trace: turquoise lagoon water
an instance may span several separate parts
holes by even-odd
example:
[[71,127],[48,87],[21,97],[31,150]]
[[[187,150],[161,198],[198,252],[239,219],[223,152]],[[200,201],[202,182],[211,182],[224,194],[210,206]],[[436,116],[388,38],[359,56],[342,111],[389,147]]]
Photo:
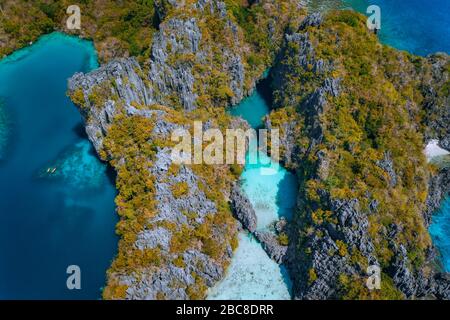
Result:
[[[279,265],[269,258],[261,246],[254,237],[246,232],[240,232],[239,237],[239,245],[235,252],[225,278],[209,291],[208,299],[276,299],[281,300],[290,298],[291,283],[285,267]],[[254,164],[249,163],[250,152],[246,157],[246,164],[241,177],[242,188],[249,198],[256,212],[258,220],[257,229],[267,231],[273,230],[273,223],[283,216],[290,220],[295,206],[298,187],[296,177],[281,166],[278,166],[274,175],[262,175],[260,168],[271,166],[269,157],[263,154],[259,156],[258,163]],[[260,85],[257,91],[229,112],[236,116],[240,116],[248,121],[253,128],[261,128],[263,124],[262,118],[269,112],[269,108]]]
[[[3,103],[0,109],[0,125],[0,146],[8,146],[2,149],[3,159],[0,163],[0,299],[96,299],[101,297],[100,289],[105,284],[105,273],[116,251],[117,239],[114,233],[117,218],[115,212],[114,198],[116,193],[109,168],[98,160],[91,145],[85,136],[81,118],[75,107],[66,96],[67,79],[78,71],[88,71],[97,67],[96,54],[92,43],[58,33],[42,37],[37,43],[0,61],[0,99]],[[70,291],[66,287],[66,270],[69,265],[78,265],[81,269],[81,290]]]
[[429,229],[431,235],[434,243],[439,250],[442,258],[442,263],[444,268],[448,273],[450,270],[450,197],[448,196],[444,201],[441,206],[440,210],[433,216],[433,222]]

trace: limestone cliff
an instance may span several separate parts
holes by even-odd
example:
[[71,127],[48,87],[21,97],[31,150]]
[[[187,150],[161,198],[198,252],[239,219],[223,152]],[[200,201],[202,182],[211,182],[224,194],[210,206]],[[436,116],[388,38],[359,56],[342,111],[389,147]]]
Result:
[[[426,297],[449,298],[449,281],[434,268],[434,250],[427,231],[429,202],[440,202],[433,187],[445,179],[432,182],[430,190],[428,185],[432,174],[423,154],[425,144],[428,138],[438,138],[445,147],[449,131],[447,116],[449,111],[448,76],[449,56],[442,54],[421,58],[379,44],[377,38],[366,29],[364,18],[356,13],[343,11],[330,13],[325,16],[315,14],[307,17],[296,32],[286,34],[286,42],[272,73],[275,109],[266,121],[268,127],[281,127],[282,162],[297,172],[300,186],[297,211],[288,251],[288,258],[296,298],[305,299],[347,298],[352,299],[387,299]],[[366,288],[367,268],[370,264],[380,266],[382,271],[382,289],[370,291]]]
[[[108,284],[104,291],[104,299],[204,299],[205,291],[221,278],[235,248],[237,227],[229,205],[232,187],[240,171],[239,166],[175,165],[170,156],[175,143],[170,140],[172,131],[182,128],[192,131],[193,121],[203,121],[204,128],[234,128],[247,126],[240,120],[231,118],[225,111],[225,107],[238,103],[251,89],[273,58],[281,42],[283,31],[292,21],[289,16],[297,6],[295,1],[261,1],[248,7],[240,7],[232,1],[199,0],[195,1],[154,1],[159,21],[158,30],[153,37],[149,57],[115,59],[89,74],[76,74],[69,81],[69,95],[79,108],[85,120],[87,134],[101,158],[110,162],[117,172],[117,185],[119,193],[116,199],[117,210],[121,218],[116,230],[120,236],[119,251],[108,273]],[[248,32],[257,28],[269,28],[269,34],[255,39]],[[240,16],[242,9],[250,15],[251,19]],[[267,47],[258,49],[259,44]],[[248,226],[253,227],[250,220]]]

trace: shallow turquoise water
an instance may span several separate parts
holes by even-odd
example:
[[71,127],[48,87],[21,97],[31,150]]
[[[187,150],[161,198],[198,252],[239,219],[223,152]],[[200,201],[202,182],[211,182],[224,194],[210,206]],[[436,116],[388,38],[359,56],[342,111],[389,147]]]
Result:
[[261,167],[270,167],[269,161],[272,160],[266,155],[260,155],[258,164],[250,164],[249,155],[247,155],[247,163],[241,177],[243,190],[247,194],[254,209],[256,210],[258,217],[257,230],[269,230],[274,222],[278,221],[281,217],[285,217],[287,220],[291,220],[296,203],[296,197],[298,188],[296,177],[292,174],[280,166],[273,175],[265,175],[261,174]]
[[450,270],[450,197],[447,197],[441,206],[440,210],[434,215],[432,219],[432,223],[429,229],[431,235],[434,243],[439,250],[442,258],[442,263],[444,268],[448,273]]
[[[111,175],[107,167],[97,159],[93,149],[85,136],[81,118],[75,107],[66,96],[67,79],[78,71],[88,71],[97,67],[95,50],[92,43],[56,33],[43,37],[35,44],[14,54],[0,62],[0,98],[4,103],[4,113],[10,125],[2,127],[9,136],[0,166],[0,299],[96,299],[101,297],[100,288],[105,284],[105,273],[116,251],[117,238],[114,232],[117,219],[115,212],[114,198],[116,193]],[[73,264],[81,267],[81,290],[69,291],[66,287],[66,267]]]
[[270,259],[257,241],[249,234],[243,232],[239,234],[239,246],[235,252],[225,278],[214,287],[208,294],[208,299],[215,300],[287,300],[291,299],[290,290],[290,284],[285,269],[280,267],[277,263]]
[[[269,258],[261,246],[254,237],[246,232],[241,232],[239,236],[239,245],[235,252],[225,278],[209,291],[208,299],[256,299],[260,300],[271,299],[283,300],[292,298],[290,293],[292,285],[284,266],[279,265]],[[256,212],[258,220],[257,229],[263,231],[273,231],[273,223],[283,217],[291,219],[295,205],[298,187],[296,177],[281,166],[276,166],[277,170],[271,175],[263,175],[261,169],[271,167],[269,156],[260,153],[257,163],[249,162],[250,152],[258,152],[251,149],[246,156],[246,164],[241,177],[241,181],[243,190],[249,198]],[[262,119],[270,110],[260,86],[256,92],[234,108],[229,112],[236,116],[240,116],[247,120],[253,128],[260,128],[263,124]]]
[[261,94],[256,93],[243,100],[240,104],[230,109],[230,114],[234,116],[239,116],[246,120],[254,128],[259,128],[263,126],[263,119],[270,111],[268,106]]

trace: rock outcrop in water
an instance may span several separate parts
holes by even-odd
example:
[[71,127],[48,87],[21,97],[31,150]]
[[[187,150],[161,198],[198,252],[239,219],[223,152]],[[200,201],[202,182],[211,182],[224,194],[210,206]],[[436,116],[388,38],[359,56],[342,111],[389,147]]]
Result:
[[[301,232],[292,233],[286,259],[294,284],[294,296],[301,299],[360,298],[387,299],[428,297],[443,298],[448,296],[448,282],[445,275],[439,274],[434,267],[435,254],[427,230],[431,212],[435,209],[443,193],[441,186],[445,185],[445,173],[429,181],[430,175],[422,149],[428,139],[437,138],[444,147],[449,132],[447,115],[450,109],[448,101],[448,68],[450,59],[444,54],[423,58],[411,56],[380,45],[377,39],[366,30],[363,18],[357,14],[345,11],[321,16],[316,14],[306,18],[297,31],[286,35],[286,43],[272,72],[272,80],[276,108],[266,121],[269,128],[280,126],[282,160],[290,168],[296,170],[300,186],[298,209],[292,228]],[[367,267],[373,265],[380,266],[382,271],[382,290],[368,290],[366,286]]]
[[233,212],[236,217],[241,223],[243,227],[252,233],[256,231],[257,223],[257,219],[255,211],[250,201],[239,185],[235,184],[232,189],[230,194],[232,208]]
[[[223,2],[214,0],[201,0],[190,3],[163,0],[155,2],[160,25],[153,37],[150,57],[142,63],[143,57],[113,60],[90,74],[76,74],[69,81],[69,94],[82,113],[86,123],[86,131],[100,156],[111,163],[117,172],[117,185],[119,192],[116,202],[121,219],[116,230],[121,237],[118,254],[108,273],[108,284],[103,294],[106,299],[204,299],[205,291],[221,278],[235,248],[237,228],[227,203],[230,196],[245,226],[251,230],[256,229],[256,223],[247,199],[232,190],[236,177],[237,167],[174,164],[170,155],[175,145],[170,136],[175,129],[192,129],[193,121],[203,121],[205,128],[245,128],[246,124],[227,115],[224,107],[237,103],[251,90],[279,46],[283,29],[290,21],[291,11],[284,11],[289,6],[296,8],[296,1],[262,1],[248,8],[238,8],[248,12],[255,10],[254,19],[238,26],[233,12]],[[243,36],[257,26],[270,31],[262,37]],[[256,51],[262,40],[266,49]]]
[[278,239],[274,233],[266,231],[256,231],[254,234],[256,238],[261,244],[263,248],[271,259],[272,259],[279,264],[284,263],[284,259],[286,255],[288,247],[280,244]]

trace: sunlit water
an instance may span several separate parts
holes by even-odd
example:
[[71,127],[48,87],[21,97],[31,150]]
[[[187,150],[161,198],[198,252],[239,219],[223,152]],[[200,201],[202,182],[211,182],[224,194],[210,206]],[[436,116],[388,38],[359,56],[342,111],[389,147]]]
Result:
[[[92,43],[56,33],[43,37],[35,44],[14,54],[0,62],[0,101],[4,102],[0,110],[0,143],[2,159],[0,163],[0,299],[96,299],[101,297],[101,288],[105,283],[106,271],[116,251],[117,241],[114,231],[117,220],[114,203],[115,191],[113,180],[106,166],[98,160],[91,145],[85,136],[81,118],[75,107],[66,96],[67,79],[79,71],[86,72],[97,67],[95,50]],[[69,265],[78,265],[81,269],[81,290],[68,290],[66,286],[66,270]]]

